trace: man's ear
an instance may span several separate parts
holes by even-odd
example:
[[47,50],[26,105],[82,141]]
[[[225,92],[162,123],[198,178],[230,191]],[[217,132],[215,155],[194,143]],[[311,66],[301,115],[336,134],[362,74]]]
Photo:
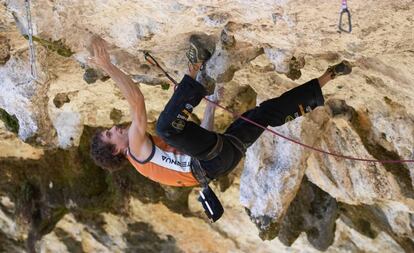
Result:
[[115,146],[114,150],[113,150],[112,154],[115,156],[119,154],[121,150],[117,147]]

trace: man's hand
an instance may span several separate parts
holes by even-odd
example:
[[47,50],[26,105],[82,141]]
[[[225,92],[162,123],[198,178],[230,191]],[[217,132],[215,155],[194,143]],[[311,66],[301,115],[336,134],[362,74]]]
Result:
[[90,45],[91,49],[91,57],[89,57],[88,64],[98,68],[104,71],[105,71],[112,65],[110,59],[109,55],[107,51],[107,45],[105,41],[101,38],[98,36],[94,35],[91,39]]

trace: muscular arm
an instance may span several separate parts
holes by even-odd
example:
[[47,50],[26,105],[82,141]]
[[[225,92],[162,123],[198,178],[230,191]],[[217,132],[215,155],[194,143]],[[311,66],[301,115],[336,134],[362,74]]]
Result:
[[131,125],[128,131],[129,146],[133,154],[140,160],[144,160],[151,154],[152,148],[151,142],[146,134],[147,124],[147,118],[144,97],[137,84],[134,83],[131,78],[110,62],[109,54],[107,53],[105,41],[99,38],[95,37],[92,40],[93,57],[89,62],[100,68],[108,74],[114,81],[129,104],[132,121]]
[[113,79],[123,95],[126,99],[130,107],[130,110],[133,123],[136,122],[145,133],[147,120],[146,117],[146,111],[144,97],[137,84],[134,83],[131,78],[115,66],[110,63],[102,68],[112,79]]
[[102,69],[115,81],[115,82],[123,95],[126,99],[130,107],[130,111],[132,119],[131,125],[128,131],[128,135],[129,143],[130,150],[135,157],[140,160],[146,160],[151,153],[152,149],[152,145],[149,139],[146,135],[147,125],[147,119],[145,103],[144,97],[137,84],[135,84],[129,76],[124,73],[114,65],[110,64],[110,65]]

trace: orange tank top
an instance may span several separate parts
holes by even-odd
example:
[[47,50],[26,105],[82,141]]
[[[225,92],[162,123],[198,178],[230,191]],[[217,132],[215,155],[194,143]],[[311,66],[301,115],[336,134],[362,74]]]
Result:
[[180,152],[167,144],[160,138],[156,136],[149,136],[152,142],[153,148],[150,156],[144,161],[140,161],[133,156],[128,148],[126,153],[126,157],[139,173],[152,180],[165,185],[174,186],[194,186],[199,184],[197,180],[194,177],[191,171],[191,157]]

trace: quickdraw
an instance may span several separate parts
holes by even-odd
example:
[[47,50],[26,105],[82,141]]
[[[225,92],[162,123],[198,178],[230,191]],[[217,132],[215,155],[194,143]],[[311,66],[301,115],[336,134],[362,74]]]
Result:
[[34,45],[33,40],[33,30],[31,16],[30,4],[30,0],[25,0],[26,15],[28,24],[28,31],[29,43],[30,59],[31,75],[33,80],[36,80],[37,78],[36,59],[36,54]]
[[[338,26],[339,30],[344,32],[351,33],[352,29],[351,16],[349,9],[348,11],[347,0],[342,0],[342,5],[340,15],[339,22]],[[344,28],[343,20],[343,16],[346,15],[348,18],[348,26],[346,29],[346,27]]]
[[153,56],[148,53],[150,52],[144,52],[144,57],[147,62],[161,70],[164,74],[174,85],[178,85],[178,83],[164,70],[154,58]]

